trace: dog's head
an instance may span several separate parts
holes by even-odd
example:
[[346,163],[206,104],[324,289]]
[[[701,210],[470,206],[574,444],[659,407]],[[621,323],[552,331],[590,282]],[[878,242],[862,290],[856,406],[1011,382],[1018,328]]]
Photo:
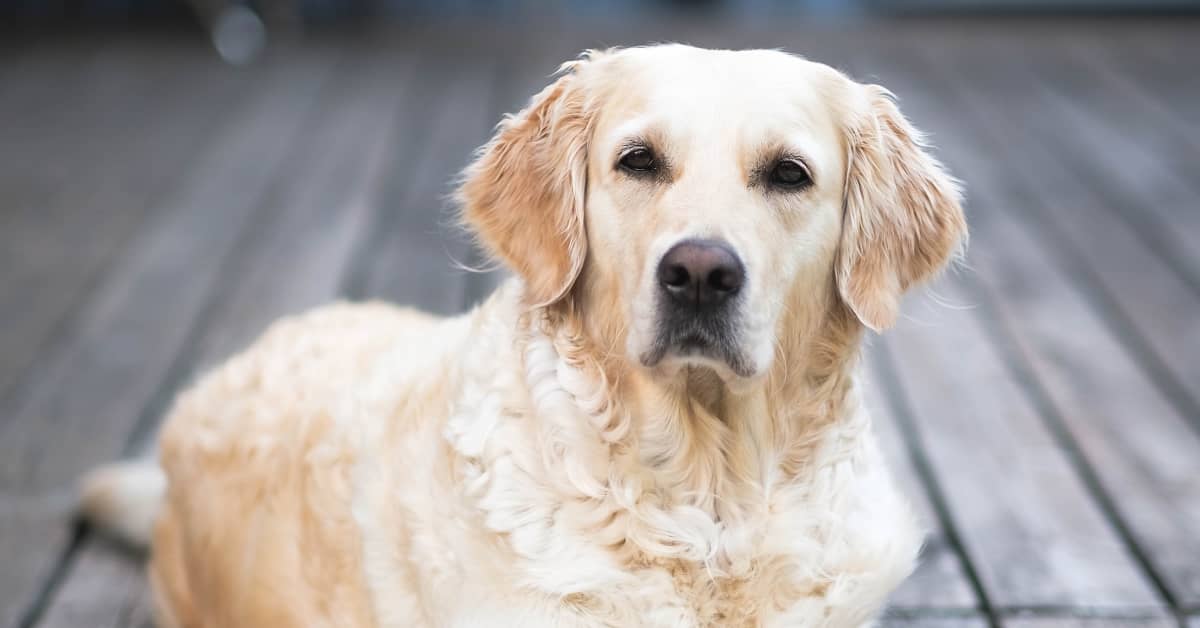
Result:
[[756,377],[768,371],[783,337],[841,307],[876,331],[894,323],[903,291],[942,269],[966,235],[956,186],[880,86],[857,84],[829,67],[775,51],[715,51],[670,45],[592,53],[573,63],[522,112],[505,120],[468,172],[461,192],[465,217],[487,247],[523,278],[531,305],[577,299],[590,324],[632,362],[665,374],[685,365],[709,366],[728,381]]

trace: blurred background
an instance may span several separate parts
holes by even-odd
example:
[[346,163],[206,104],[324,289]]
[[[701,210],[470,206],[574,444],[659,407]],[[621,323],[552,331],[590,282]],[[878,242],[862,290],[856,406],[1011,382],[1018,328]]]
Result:
[[894,596],[884,626],[1053,627],[1200,626],[1200,75],[1200,3],[1195,0],[617,0],[261,0],[0,0],[0,627],[146,626],[147,598],[136,560],[71,521],[72,486],[79,473],[100,462],[145,451],[173,394],[203,369],[244,345],[274,318],[338,298],[386,298],[445,313],[460,312],[486,295],[504,274],[463,272],[484,262],[452,225],[446,199],[452,179],[504,112],[517,110],[561,62],[590,47],[674,40],[712,47],[780,47],[888,86],[966,186],[973,237],[966,266],[908,301],[900,328],[872,342],[865,361],[871,405],[892,464],[931,532],[919,572]]

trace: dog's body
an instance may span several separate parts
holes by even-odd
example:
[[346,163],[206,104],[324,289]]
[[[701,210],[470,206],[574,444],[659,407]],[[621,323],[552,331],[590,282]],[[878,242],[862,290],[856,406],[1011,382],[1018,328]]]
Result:
[[[582,62],[503,127],[469,172],[463,190],[465,217],[491,249],[519,274],[482,305],[463,317],[443,320],[382,305],[337,305],[276,324],[256,345],[206,377],[179,400],[161,435],[161,463],[167,479],[164,495],[125,490],[153,469],[121,467],[92,477],[86,499],[93,516],[137,536],[149,526],[144,513],[155,513],[151,573],[163,627],[298,626],[855,626],[868,622],[913,564],[921,538],[908,507],[893,487],[857,396],[855,366],[863,328],[889,325],[902,290],[943,266],[964,232],[953,186],[918,145],[886,97],[825,68],[776,53],[723,53],[673,46],[606,53]],[[805,72],[808,93],[787,95],[806,115],[786,117],[796,148],[754,126],[764,110],[726,134],[728,108],[761,106],[715,101],[710,115],[692,117],[707,136],[676,120],[652,129],[663,95],[695,88],[688,76],[737,70],[748,62]],[[638,95],[619,91],[613,79],[680,84]],[[737,169],[711,157],[713,143],[736,154]],[[654,65],[668,66],[669,76],[643,76]],[[750,220],[727,215],[741,207]]]

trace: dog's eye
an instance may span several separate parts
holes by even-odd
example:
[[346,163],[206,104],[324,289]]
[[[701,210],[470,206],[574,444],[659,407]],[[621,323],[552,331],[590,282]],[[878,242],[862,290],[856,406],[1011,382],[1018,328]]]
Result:
[[654,155],[648,148],[635,148],[623,154],[619,161],[619,166],[627,171],[638,172],[649,172],[655,170],[657,165]]
[[811,184],[812,180],[808,170],[803,163],[793,159],[784,159],[776,163],[769,175],[770,183],[783,188],[800,188]]

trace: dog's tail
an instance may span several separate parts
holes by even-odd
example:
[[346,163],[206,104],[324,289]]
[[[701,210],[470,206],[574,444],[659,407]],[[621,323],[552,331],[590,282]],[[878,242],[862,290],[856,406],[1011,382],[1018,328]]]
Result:
[[81,514],[92,524],[128,543],[140,548],[149,546],[156,517],[165,496],[166,480],[164,472],[150,459],[115,463],[97,468],[85,475],[81,481],[80,502]]

